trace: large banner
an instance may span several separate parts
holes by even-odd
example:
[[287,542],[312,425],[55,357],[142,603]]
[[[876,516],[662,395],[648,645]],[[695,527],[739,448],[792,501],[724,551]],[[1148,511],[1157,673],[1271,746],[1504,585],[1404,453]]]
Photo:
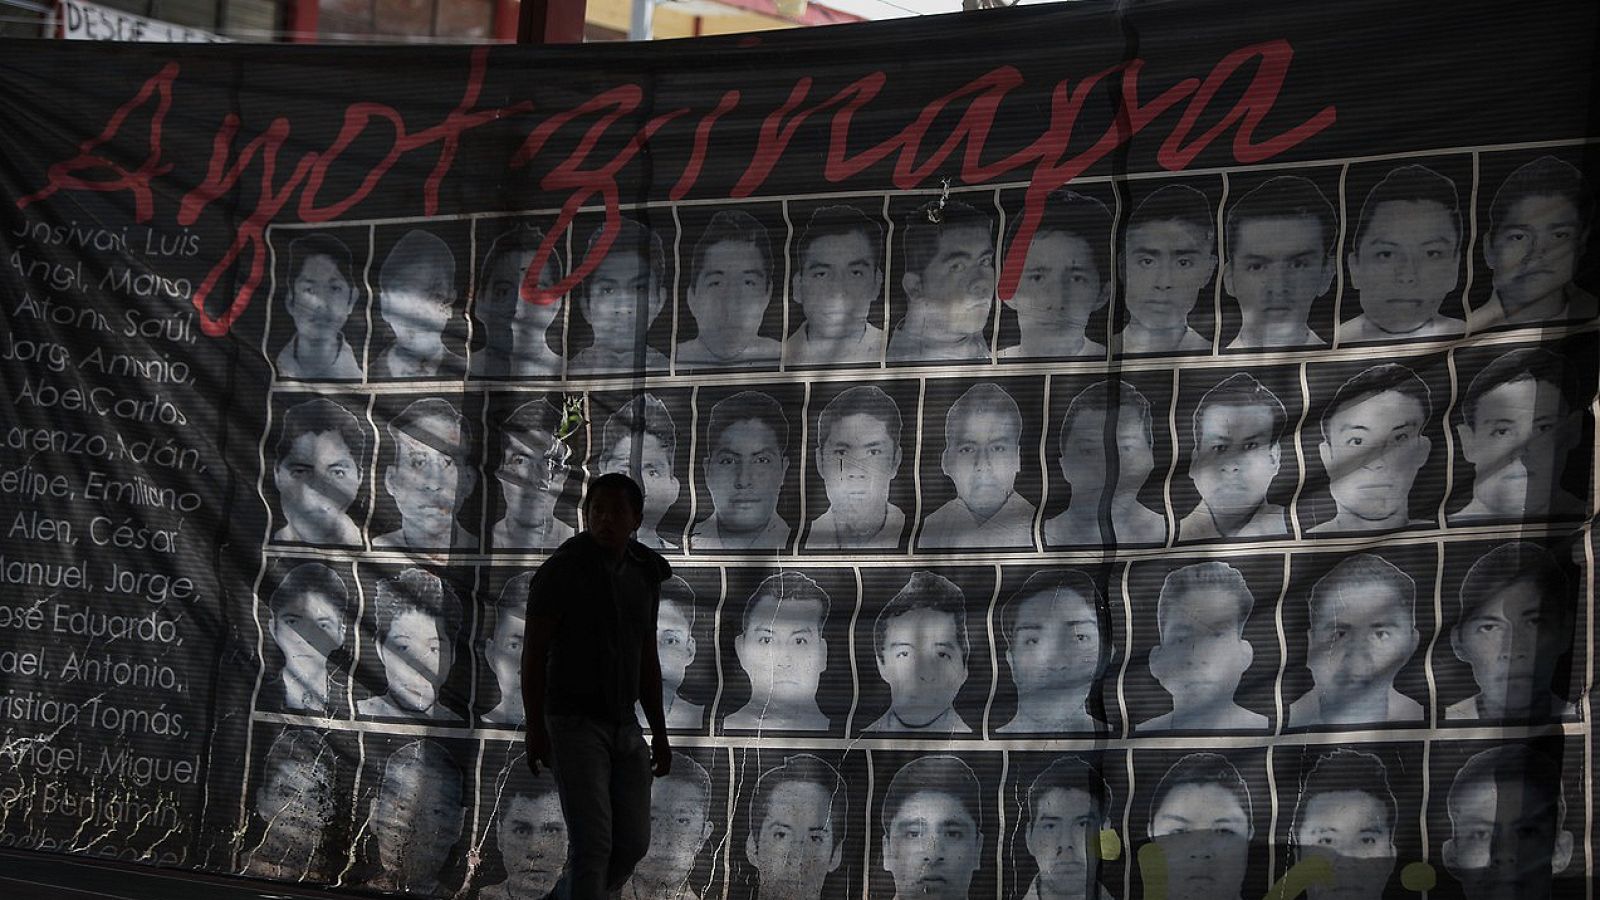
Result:
[[643,540],[672,561],[656,627],[675,765],[652,791],[652,843],[624,898],[874,898],[1154,900],[1591,897],[1594,865],[1592,747],[1597,276],[1597,6],[1560,0],[1278,4],[1177,0],[1050,7],[644,46],[445,48],[0,44],[0,845],[375,892],[444,897],[544,897],[562,871],[567,842],[552,784],[525,765],[518,672],[530,573],[583,525],[577,500],[598,473],[627,471],[645,488]]

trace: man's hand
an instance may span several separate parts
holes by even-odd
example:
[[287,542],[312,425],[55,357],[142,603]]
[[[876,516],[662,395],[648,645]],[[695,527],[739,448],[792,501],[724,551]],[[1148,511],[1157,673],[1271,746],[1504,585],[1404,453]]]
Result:
[[540,720],[535,720],[528,723],[525,735],[525,749],[528,765],[533,775],[538,777],[541,765],[553,769],[552,757],[549,737],[544,722]]
[[651,744],[651,752],[652,772],[655,778],[664,777],[669,774],[671,768],[672,752],[666,734],[662,731],[656,731],[652,733]]

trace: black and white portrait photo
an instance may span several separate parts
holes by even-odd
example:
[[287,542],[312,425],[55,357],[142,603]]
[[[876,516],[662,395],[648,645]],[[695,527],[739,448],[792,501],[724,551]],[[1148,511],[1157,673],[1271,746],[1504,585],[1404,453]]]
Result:
[[375,549],[478,550],[479,539],[458,517],[477,484],[474,434],[470,423],[450,401],[434,396],[413,401],[387,422],[388,447],[381,477],[384,491],[392,502],[400,526],[373,538]]
[[261,763],[259,778],[251,805],[253,820],[240,837],[244,839],[239,856],[239,874],[283,881],[328,881],[335,877],[339,841],[347,836],[334,831],[340,805],[339,754],[320,731],[290,727],[275,734]]
[[883,320],[884,258],[884,222],[851,205],[837,204],[812,208],[792,246],[791,296],[799,311],[800,325],[790,331],[781,350],[785,369],[849,365],[878,366],[885,352]]
[[276,459],[272,472],[283,524],[272,533],[273,542],[355,547],[362,546],[361,528],[350,512],[360,498],[367,480],[371,443],[368,429],[348,407],[324,396],[291,405],[284,413],[275,450]]
[[1487,300],[1467,313],[1467,328],[1473,333],[1509,326],[1527,326],[1590,321],[1600,314],[1600,300],[1576,281],[1593,239],[1594,195],[1578,166],[1551,155],[1541,155],[1514,168],[1494,191],[1488,207],[1487,233],[1480,244],[1483,259],[1491,273],[1491,292]]
[[[716,400],[709,408],[701,463],[706,491],[710,494],[709,514],[695,525],[688,538],[691,551],[777,550],[790,546],[793,529],[785,516],[793,491],[785,491],[793,457],[797,460],[798,452],[791,454],[791,430],[784,404],[771,393],[744,389]],[[787,394],[774,388],[774,392],[789,399]]]
[[452,585],[431,572],[412,567],[376,581],[373,592],[372,638],[368,653],[375,657],[381,672],[381,685],[370,685],[372,695],[356,702],[357,715],[368,718],[458,722],[466,717],[456,706],[460,698],[447,689],[455,665],[463,613],[461,598]]
[[[872,630],[857,637],[860,651],[871,651],[871,663],[863,668],[862,698],[856,713],[857,727],[865,734],[973,735],[987,697],[988,683],[968,681],[973,672],[988,670],[982,610],[986,609],[993,590],[992,570],[950,569],[941,572],[892,570],[864,575],[864,607],[858,618],[858,628]],[[860,724],[881,708],[883,712],[864,726]],[[865,683],[871,671],[877,674],[876,684]],[[976,611],[969,617],[969,603]]]
[[447,338],[457,317],[461,288],[458,282],[456,254],[449,243],[431,230],[409,229],[389,247],[379,272],[377,312],[393,338],[371,364],[372,377],[386,379],[424,378],[458,380],[466,375],[469,361],[450,347]]
[[[906,536],[906,513],[894,500],[911,498],[910,479],[903,487],[895,484],[904,458],[903,436],[915,440],[914,407],[911,433],[905,433],[901,402],[877,385],[854,385],[827,399],[815,421],[814,463],[823,488],[825,504],[812,506],[825,511],[811,522],[803,545],[806,550],[892,550],[900,547]],[[815,392],[811,404],[819,402]]]
[[1173,183],[1158,188],[1136,200],[1124,231],[1121,261],[1124,291],[1122,302],[1126,315],[1123,327],[1113,338],[1112,351],[1120,355],[1157,354],[1210,354],[1214,327],[1209,287],[1217,268],[1215,203],[1204,190],[1191,184]]
[[[1043,212],[1026,251],[1021,277],[1012,296],[1001,301],[1015,316],[1016,342],[1006,347],[1007,327],[1002,319],[1002,347],[998,354],[1000,360],[1075,359],[1104,359],[1107,352],[1103,310],[1107,307],[1115,280],[1111,265],[1112,213],[1100,199],[1076,191],[1062,190],[1046,196]],[[1016,242],[1019,226],[1012,224],[1007,244]]]
[[[362,291],[352,251],[346,241],[331,233],[317,232],[294,238],[288,245],[289,260],[282,306],[293,326],[293,334],[275,357],[276,376],[281,379],[324,381],[360,381],[363,377],[362,358],[346,331]],[[346,236],[366,240],[364,232]]]
[[[433,897],[453,893],[464,853],[458,845],[465,834],[471,796],[464,764],[440,740],[425,738],[402,743],[395,739],[369,739],[366,750],[369,764],[376,767],[376,785],[363,794],[371,797],[365,808],[366,859],[361,887],[378,892]],[[400,744],[385,756],[385,749]]]
[[[749,686],[749,699],[724,717],[722,727],[727,730],[752,731],[829,731],[832,721],[820,706],[819,689],[829,665],[828,623],[834,600],[818,582],[803,572],[789,570],[771,574],[759,583],[745,601],[732,644],[736,662]],[[830,690],[836,690],[842,685],[848,697],[850,686],[848,677],[830,677]],[[852,608],[854,599],[853,595],[846,598]]]
[[[1257,803],[1266,804],[1265,792],[1240,772],[1247,759],[1257,767],[1257,753],[1192,752],[1173,760],[1151,790],[1141,790],[1134,809],[1147,815],[1142,824],[1149,843],[1138,850],[1136,871],[1142,876],[1143,896],[1154,897],[1152,871],[1164,874],[1165,896],[1174,900],[1214,900],[1255,895],[1247,883],[1254,864],[1251,849],[1256,836],[1255,814]],[[1154,773],[1174,754],[1154,753],[1135,757],[1136,771]]]
[[1372,752],[1340,747],[1317,757],[1302,781],[1295,801],[1290,835],[1295,861],[1322,860],[1329,866],[1330,878],[1316,880],[1306,891],[1309,900],[1383,900],[1398,865],[1397,835],[1400,830],[1400,808],[1386,764]]
[[[1106,863],[1113,857],[1106,834],[1118,821],[1116,799],[1101,767],[1078,755],[1060,755],[1041,767],[1029,766],[1018,773],[1015,790],[1020,801],[1021,826],[1016,848],[1008,859],[1017,861],[1017,890],[1005,895],[1020,900],[1110,900],[1113,895],[1103,881],[1121,866]],[[1021,889],[1027,868],[1034,872],[1025,889]],[[1108,760],[1100,759],[1102,768]]]
[[263,685],[258,701],[262,706],[305,715],[329,716],[342,712],[348,715],[348,701],[344,694],[345,677],[340,668],[348,662],[347,646],[353,594],[343,574],[321,562],[301,562],[290,569],[266,597],[267,617],[266,630],[282,661],[275,679]]
[[635,867],[631,877],[615,895],[622,900],[701,900],[709,883],[710,856],[719,848],[712,835],[719,830],[726,840],[726,794],[713,789],[712,777],[707,767],[709,761],[683,750],[675,750],[671,772],[650,784],[650,836],[648,851]]
[[[506,579],[493,604],[488,606],[489,630],[483,641],[482,659],[491,676],[494,688],[493,703],[478,719],[484,726],[521,728],[525,723],[521,665],[527,626],[527,607],[533,571],[522,571]],[[479,706],[489,705],[481,696],[489,693],[487,683],[479,679]]]
[[[711,216],[693,246],[684,298],[693,322],[695,336],[677,343],[673,360],[677,370],[777,368],[781,354],[781,309],[773,305],[774,290],[785,282],[781,259],[775,264],[772,239],[766,224],[743,209],[720,209]],[[780,312],[779,320],[769,324],[769,310]],[[779,337],[763,333],[770,330]]]
[[481,885],[476,896],[482,900],[519,900],[526,897],[545,897],[555,888],[566,867],[569,846],[568,832],[555,779],[547,767],[537,775],[529,773],[524,749],[519,740],[508,745],[487,744],[479,805],[479,823],[488,833],[475,844],[482,849]]
[[[1103,588],[1088,573],[1077,569],[1044,569],[1032,571],[1002,602],[997,616],[1002,636],[1004,668],[1014,689],[1015,711],[993,730],[998,734],[1021,735],[1105,734],[1109,730],[1100,710],[1099,683],[1115,655],[1111,613]],[[995,697],[997,708],[1003,708],[1004,687]]]
[[1339,323],[1338,344],[1442,338],[1460,335],[1466,330],[1455,294],[1461,279],[1465,238],[1456,182],[1436,169],[1416,163],[1390,168],[1364,195],[1345,262],[1348,270],[1348,287],[1356,293],[1359,304],[1344,303],[1346,317],[1357,306],[1360,313]]
[[1441,886],[1455,888],[1464,900],[1546,900],[1583,893],[1580,835],[1583,829],[1582,796],[1577,783],[1584,753],[1580,739],[1564,742],[1558,739],[1443,742],[1436,744],[1431,759],[1434,786],[1431,821],[1439,826],[1439,856],[1450,879],[1440,878]]
[[667,261],[662,237],[652,224],[621,216],[615,223],[601,224],[588,233],[583,259],[588,259],[610,241],[601,260],[577,290],[578,306],[587,340],[569,340],[568,376],[580,377],[650,371],[666,372],[669,363],[667,355],[650,340],[653,328],[666,302],[668,292]]
[[675,412],[662,397],[677,399],[673,394],[647,392],[601,402],[591,395],[591,413],[600,424],[600,444],[594,449],[598,473],[620,472],[628,475],[641,486],[644,497],[642,521],[633,538],[657,551],[677,551],[681,545],[683,526],[680,519],[673,528],[665,523],[669,513],[684,495],[683,484],[688,475],[680,479],[680,449],[687,455],[689,433],[683,430],[681,449],[679,422],[689,425],[687,411]]
[[1054,503],[1047,504],[1042,531],[1046,547],[1163,544],[1169,531],[1161,497],[1161,474],[1170,464],[1170,444],[1165,427],[1158,430],[1155,422],[1165,420],[1171,397],[1169,385],[1147,385],[1155,400],[1126,380],[1100,380],[1080,387],[1081,382],[1052,377],[1052,392],[1061,388],[1069,396],[1053,433],[1056,440],[1052,462],[1067,490],[1051,489],[1051,494],[1064,493],[1067,502],[1051,515]]
[[[939,472],[954,488],[955,495],[937,508],[923,521],[917,541],[918,549],[1032,549],[1036,508],[1018,488],[1024,462],[1023,447],[1037,444],[1037,439],[1025,440],[1025,427],[1037,420],[1036,407],[1030,402],[1027,416],[1013,395],[994,381],[974,384],[952,401],[930,384],[927,405],[933,411],[944,405],[943,446],[938,458]],[[1025,401],[1037,395],[1037,382],[1021,383],[1032,390],[1018,391]],[[1034,465],[1022,483],[1033,482]],[[955,382],[943,382],[937,388],[957,387]],[[1036,432],[1026,427],[1028,437]]]
[[1294,369],[1239,371],[1209,385],[1196,385],[1205,392],[1192,400],[1192,391],[1182,399],[1195,404],[1187,413],[1180,408],[1179,421],[1188,425],[1190,439],[1187,466],[1180,465],[1197,496],[1192,509],[1177,525],[1180,542],[1241,538],[1286,538],[1290,533],[1287,509],[1278,499],[1294,483],[1294,453],[1284,453],[1285,436],[1291,434],[1289,408],[1298,413],[1299,393],[1293,382]]
[[[693,700],[683,694],[695,687],[687,677],[697,658],[701,658],[701,642],[696,634],[701,604],[709,611],[715,608],[717,598],[712,596],[703,600],[697,596],[695,589],[681,576],[675,574],[661,584],[656,627],[656,646],[661,672],[662,706],[668,730],[700,730],[705,722],[705,704]],[[636,713],[641,726],[646,725],[642,707],[636,704]],[[704,645],[709,657],[712,646],[708,640]]]
[[553,248],[533,279],[527,297],[523,291],[528,272],[548,234],[539,228],[524,222],[495,236],[485,254],[473,295],[472,313],[483,336],[482,345],[471,350],[469,373],[478,378],[556,378],[563,372],[563,358],[557,350],[562,339],[559,324],[565,307],[565,297],[534,297],[531,289],[548,289],[559,283],[564,273],[559,245]]
[[1316,183],[1300,175],[1280,175],[1269,178],[1249,190],[1228,208],[1225,220],[1225,243],[1227,258],[1222,268],[1223,289],[1234,301],[1238,330],[1225,346],[1228,350],[1267,350],[1324,347],[1328,342],[1310,322],[1314,306],[1331,291],[1338,269],[1339,220],[1333,206]]
[[[888,778],[876,819],[881,837],[874,846],[878,868],[888,874],[894,900],[963,900],[984,895],[973,883],[981,867],[992,876],[985,864],[985,818],[992,824],[993,816],[984,816],[986,793],[971,766],[959,756],[934,754],[911,758]],[[880,769],[877,777],[888,775]]]
[[837,769],[819,757],[806,752],[784,756],[781,762],[760,772],[749,794],[747,828],[744,842],[734,844],[734,852],[746,861],[756,874],[755,900],[818,900],[838,894],[841,880],[838,875],[845,860],[846,840],[855,821],[846,782]]
[[561,433],[562,411],[547,397],[520,403],[501,420],[498,435],[500,439],[499,462],[493,474],[499,486],[501,515],[491,528],[491,546],[497,550],[553,550],[576,534],[572,504],[563,502],[575,452],[571,443],[556,436]]
[[929,363],[992,360],[988,332],[993,317],[996,281],[995,244],[992,208],[980,209],[963,199],[931,200],[907,212],[898,233],[904,268],[898,286],[905,297],[901,315],[889,337],[887,360],[892,363]]

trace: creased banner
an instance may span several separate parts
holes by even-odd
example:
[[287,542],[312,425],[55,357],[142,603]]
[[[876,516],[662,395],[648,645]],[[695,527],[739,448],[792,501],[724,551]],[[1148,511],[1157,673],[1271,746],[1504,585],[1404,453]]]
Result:
[[576,503],[593,475],[626,470],[645,486],[644,540],[673,561],[657,631],[675,766],[652,790],[652,848],[622,892],[627,899],[922,897],[1022,900],[1591,896],[1596,316],[1595,8],[1569,3],[1359,3],[1266,8],[1188,0],[1113,9],[1082,5],[646,46],[546,48],[148,47],[0,43],[0,392],[0,845],[375,892],[447,897],[544,897],[561,874],[567,841],[552,783],[527,771],[518,675],[530,573],[582,524]]

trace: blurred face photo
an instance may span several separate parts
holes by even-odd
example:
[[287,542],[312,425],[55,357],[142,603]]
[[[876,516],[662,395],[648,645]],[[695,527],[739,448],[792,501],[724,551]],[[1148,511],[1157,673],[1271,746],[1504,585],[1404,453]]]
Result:
[[1077,689],[1092,684],[1100,673],[1104,641],[1095,609],[1091,602],[1074,591],[1057,590],[1038,594],[1018,601],[1015,622],[1006,653],[1006,659],[1019,696],[1038,691]]
[[784,707],[813,702],[827,661],[827,646],[821,632],[822,609],[818,603],[807,600],[790,600],[783,602],[765,596],[752,611],[746,631],[735,638],[734,647],[739,664],[751,682],[752,706],[765,708],[769,703]]
[[427,883],[436,879],[449,860],[452,848],[460,834],[464,819],[458,783],[449,775],[433,771],[418,761],[410,760],[390,767],[373,804],[371,830],[377,845],[379,864],[384,872],[394,875],[403,884]]
[[506,508],[506,518],[511,521],[532,525],[548,520],[567,483],[569,473],[568,460],[571,455],[571,448],[545,431],[534,429],[527,432],[505,433],[500,465],[496,473]]
[[689,287],[687,295],[688,306],[694,317],[700,340],[709,347],[724,348],[731,352],[752,341],[761,325],[771,297],[771,278],[762,256],[755,243],[731,240],[718,242],[707,249],[697,278]]
[[1508,716],[1544,714],[1548,712],[1553,678],[1560,659],[1572,648],[1572,622],[1564,610],[1564,598],[1542,597],[1534,580],[1520,580],[1505,586],[1471,613],[1452,631],[1452,643],[1456,656],[1470,666],[1480,690],[1495,697],[1503,696]]
[[279,460],[274,472],[274,483],[278,490],[285,518],[296,532],[307,534],[325,534],[335,531],[358,493],[362,475],[354,454],[337,431],[302,433],[292,441],[285,457]]
[[817,458],[818,467],[832,511],[848,520],[875,518],[882,515],[888,501],[889,486],[901,462],[901,452],[885,424],[875,417],[859,413],[838,418],[822,441]]
[[1242,677],[1253,659],[1252,647],[1241,636],[1241,601],[1234,591],[1221,587],[1197,586],[1185,589],[1180,597],[1171,597],[1165,602],[1160,644],[1151,649],[1149,660],[1152,674],[1173,697],[1176,705],[1191,707],[1231,704]]
[[1317,856],[1326,859],[1332,866],[1332,883],[1317,883],[1306,889],[1309,900],[1380,900],[1397,861],[1386,803],[1366,790],[1353,789],[1314,794],[1301,808],[1293,837],[1300,861]]
[[903,282],[910,309],[920,309],[922,328],[957,336],[977,334],[988,324],[995,285],[994,248],[989,228],[981,226],[963,226],[941,229],[934,257],[920,273],[906,273]]
[[966,900],[973,873],[979,864],[982,837],[973,816],[954,795],[941,790],[929,789],[911,794],[894,814],[882,842],[882,867],[892,875],[897,899],[926,898],[930,900]]
[[1448,871],[1459,881],[1468,900],[1530,900],[1550,897],[1554,873],[1566,870],[1573,853],[1573,835],[1558,825],[1558,807],[1551,792],[1560,789],[1559,785],[1531,786],[1509,776],[1501,780],[1482,779],[1452,788],[1449,805],[1451,836],[1443,848],[1443,860]]
[[1345,404],[1328,419],[1326,436],[1318,450],[1329,480],[1329,490],[1340,513],[1380,525],[1405,515],[1413,482],[1429,455],[1430,441],[1422,432],[1425,423],[1423,405],[1413,397],[1398,391],[1385,391]]
[[662,286],[656,282],[647,253],[616,244],[590,277],[583,293],[582,311],[593,332],[595,347],[611,352],[631,351],[642,338],[663,305]]
[[1312,607],[1306,663],[1318,690],[1326,699],[1358,695],[1369,690],[1389,685],[1414,652],[1420,639],[1411,612],[1394,587],[1376,581],[1362,585],[1348,585]]
[[327,664],[329,655],[345,643],[345,630],[341,605],[332,598],[318,591],[308,591],[293,598],[281,608],[272,613],[269,624],[269,631],[275,644],[283,655],[285,668],[291,676],[299,675],[301,680],[321,676]]
[[744,419],[727,426],[719,435],[713,436],[711,449],[705,460],[706,483],[721,527],[736,532],[758,531],[766,527],[775,515],[781,489],[788,467],[786,452],[771,426],[757,419]]
[[823,786],[812,782],[792,781],[778,784],[769,795],[761,821],[754,824],[745,846],[746,857],[758,873],[761,897],[793,900],[808,898],[821,899],[826,875],[838,868],[842,860],[843,844],[836,842],[830,811],[833,799]]
[[601,473],[618,472],[629,475],[641,486],[644,495],[643,522],[653,526],[659,523],[679,497],[681,486],[673,471],[673,461],[667,448],[659,438],[652,434],[643,433],[623,437],[600,458]]
[[682,683],[686,669],[694,660],[696,645],[687,616],[676,601],[664,600],[659,605],[656,634],[658,655],[664,684],[674,690]]
[[[542,304],[524,301],[521,296],[522,281],[536,254],[533,249],[501,253],[488,273],[488,280],[479,293],[476,311],[490,345],[509,349],[520,332],[527,335],[542,337],[546,329],[553,322],[561,307],[560,301]],[[536,283],[539,288],[548,288],[558,281],[553,257],[540,273]]]
[[1035,807],[1025,833],[1025,844],[1037,867],[1041,895],[1098,897],[1097,873],[1098,869],[1098,835],[1104,819],[1091,796],[1085,791],[1063,788],[1055,788],[1046,791],[1035,800]]
[[712,829],[708,814],[709,799],[696,784],[684,778],[669,777],[656,780],[651,788],[651,835],[647,854],[635,867],[635,878],[656,884],[681,885],[692,872],[698,854]]
[[329,762],[309,766],[297,764],[279,765],[266,775],[256,797],[255,813],[267,825],[268,831],[263,838],[262,849],[272,854],[280,853],[309,854],[323,843],[324,834],[334,817],[334,777]]
[[1391,201],[1379,203],[1371,213],[1359,245],[1348,259],[1352,286],[1359,292],[1359,302],[1368,321],[1384,332],[1399,335],[1419,329],[1437,314],[1445,298],[1458,286],[1459,238],[1450,210],[1433,201]]
[[907,726],[918,727],[930,723],[951,708],[954,699],[969,674],[955,616],[951,613],[919,607],[888,621],[877,667],[881,678],[889,685],[891,696],[890,711]]
[[1199,417],[1198,442],[1191,460],[1189,473],[1197,492],[1215,514],[1242,515],[1253,511],[1266,501],[1269,488],[1280,467],[1280,446],[1274,437],[1274,410],[1265,405],[1242,405],[1219,403],[1204,407]]
[[1204,230],[1178,220],[1160,220],[1129,229],[1125,246],[1126,306],[1131,320],[1150,330],[1167,330],[1188,327],[1188,315],[1196,304],[1200,290],[1210,281],[1216,265],[1213,241]]
[[457,448],[462,447],[463,437],[459,424],[453,419],[440,416],[424,416],[413,421],[412,431],[427,435],[426,442],[408,433],[396,434],[398,462],[385,471],[385,486],[403,519],[417,523],[420,531],[429,534],[448,534],[454,529],[454,517],[475,482],[476,476]]
[[1011,495],[1020,467],[1020,423],[1006,412],[967,405],[963,413],[951,418],[946,435],[946,446],[941,456],[941,470],[954,483],[958,497],[977,516],[985,519],[997,512]]
[[497,844],[510,881],[525,887],[531,893],[537,895],[541,890],[547,892],[554,886],[564,868],[568,849],[568,833],[557,793],[552,790],[534,796],[512,795],[499,822]]
[[1106,446],[1107,414],[1105,410],[1085,409],[1076,414],[1061,451],[1059,462],[1063,477],[1075,495],[1095,496],[1104,492],[1109,474],[1109,458],[1114,458],[1117,466],[1116,481],[1111,487],[1114,494],[1136,494],[1154,469],[1152,436],[1145,430],[1143,412],[1136,406],[1126,403],[1116,412],[1114,420],[1115,432],[1110,457]]
[[422,355],[433,353],[452,313],[455,292],[451,280],[451,273],[443,269],[417,265],[405,270],[399,275],[384,284],[380,292],[380,310],[382,318],[394,333],[396,347]]
[[1233,791],[1212,782],[1173,786],[1153,815],[1149,828],[1150,836],[1164,852],[1167,868],[1169,896],[1177,900],[1213,900],[1238,896],[1245,875],[1252,829],[1248,815]]
[[388,695],[399,708],[413,712],[426,713],[438,702],[438,690],[446,681],[453,659],[453,647],[439,620],[421,610],[405,609],[394,618],[387,632],[378,644],[378,655],[385,673]]
[[1231,258],[1224,270],[1224,289],[1238,301],[1244,328],[1250,330],[1270,327],[1304,325],[1314,302],[1328,291],[1334,275],[1332,260],[1325,254],[1321,223],[1312,217],[1248,218],[1238,224]]
[[1087,242],[1078,236],[1059,231],[1036,233],[1026,256],[1022,275],[1015,293],[1008,303],[1017,313],[1019,328],[1025,333],[1033,330],[1054,331],[1070,328],[1083,329],[1092,314],[1108,302],[1110,284],[1104,282],[1096,266],[1095,255]]
[[1474,427],[1462,422],[1457,428],[1463,455],[1474,467],[1473,495],[1494,514],[1510,517],[1542,514],[1562,490],[1560,483],[1567,456],[1580,438],[1575,419],[1566,408],[1558,387],[1549,382],[1526,378],[1502,384],[1484,393],[1478,401]]
[[802,307],[808,332],[814,335],[842,336],[854,333],[864,327],[871,304],[881,296],[882,278],[871,239],[864,232],[816,236],[807,246],[793,279],[793,295]]
[[313,254],[306,257],[292,282],[287,304],[287,309],[297,334],[311,339],[332,337],[342,330],[353,308],[355,300],[354,288],[331,257],[321,254]]
[[1562,290],[1571,282],[1588,236],[1577,207],[1566,197],[1557,195],[1529,195],[1511,204],[1503,222],[1497,222],[1484,249],[1485,259],[1493,273],[1493,287],[1508,313]]
[[503,611],[498,614],[493,634],[486,643],[486,660],[495,678],[503,704],[510,705],[520,705],[521,689],[521,663],[526,626],[526,618]]

